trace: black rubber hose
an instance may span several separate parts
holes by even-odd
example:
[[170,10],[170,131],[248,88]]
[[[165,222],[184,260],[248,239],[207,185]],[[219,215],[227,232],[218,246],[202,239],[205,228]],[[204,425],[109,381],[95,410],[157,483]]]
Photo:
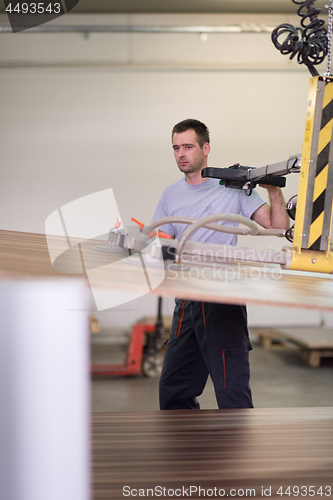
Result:
[[314,7],[315,0],[292,0],[294,4],[299,5],[297,12],[301,19],[301,27],[296,27],[287,23],[282,24],[273,30],[271,38],[274,45],[283,55],[289,55],[292,60],[297,54],[297,60],[299,64],[305,64],[309,69],[313,77],[319,75],[314,66],[323,62],[327,54],[328,48],[327,31],[324,26],[325,21],[317,17],[322,10]]

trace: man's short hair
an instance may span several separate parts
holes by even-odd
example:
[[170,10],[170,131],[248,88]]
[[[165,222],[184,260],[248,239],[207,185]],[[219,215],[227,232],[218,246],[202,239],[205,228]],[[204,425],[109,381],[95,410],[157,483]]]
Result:
[[205,143],[210,142],[209,131],[206,125],[198,120],[192,119],[185,119],[174,126],[172,130],[172,138],[175,133],[181,133],[191,129],[195,131],[199,145],[200,145],[201,149]]

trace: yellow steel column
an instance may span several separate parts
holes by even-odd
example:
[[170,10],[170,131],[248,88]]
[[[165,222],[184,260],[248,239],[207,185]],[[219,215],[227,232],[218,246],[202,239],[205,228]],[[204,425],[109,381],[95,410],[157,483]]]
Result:
[[333,272],[333,254],[329,252],[330,234],[332,219],[333,173],[333,143],[332,139],[333,123],[333,78],[318,76],[310,79],[302,157],[293,242],[293,248],[289,256],[288,268],[292,269],[311,270],[321,272]]

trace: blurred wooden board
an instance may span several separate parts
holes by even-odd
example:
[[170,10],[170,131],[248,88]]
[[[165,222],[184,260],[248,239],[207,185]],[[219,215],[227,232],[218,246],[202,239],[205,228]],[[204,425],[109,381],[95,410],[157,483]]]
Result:
[[[286,498],[288,494],[278,495],[279,489],[284,493],[290,485],[292,498],[304,496],[316,499],[331,498],[333,485],[333,408],[289,408],[284,409],[218,410],[153,411],[140,413],[104,412],[92,414],[92,462],[93,500],[119,499],[124,498],[124,491],[137,490],[136,497],[140,497],[139,490],[145,491],[158,487],[173,490],[193,487],[214,490],[224,489],[230,498],[230,489],[245,490],[235,497],[248,496],[263,497],[262,487],[272,499]],[[293,487],[299,487],[299,495],[293,495]],[[192,498],[199,498],[198,494],[193,491]],[[179,498],[187,498],[186,493]],[[126,485],[129,489],[123,490]]]
[[[67,239],[59,236],[49,236],[47,241],[46,235],[42,234],[0,230],[0,276],[4,277],[41,276],[64,277],[73,276],[83,277],[84,273],[82,262],[82,251],[89,252],[95,262],[91,263],[87,258],[87,265],[102,266],[113,261],[120,257],[109,253],[107,254],[91,250],[92,246],[97,244],[99,241],[89,240],[82,242],[78,238],[77,245],[69,247]],[[53,267],[51,262],[48,245],[48,241],[52,248],[53,252],[60,255],[55,261]],[[76,241],[72,237],[70,242]],[[80,242],[80,248],[77,246]]]
[[0,233],[0,271],[2,277],[29,276],[57,276],[58,274],[53,268],[51,264],[45,235],[40,234],[11,231],[6,231],[2,230]]
[[[271,305],[293,307],[300,307],[333,311],[333,275],[295,271],[284,271],[277,266],[273,267],[268,265],[255,266],[242,263],[230,263],[217,267],[197,265],[169,266],[164,275],[164,268],[153,267],[147,259],[145,263],[145,271],[151,282],[163,282],[149,291],[159,296],[176,297],[192,300],[240,304],[248,304]],[[130,262],[121,255],[100,252],[93,250],[91,241],[82,243],[79,252],[76,247],[67,249],[65,238],[56,238],[55,243],[63,253],[56,261],[55,268],[63,272],[57,272],[51,264],[45,235],[7,231],[0,231],[0,277],[31,276],[47,276],[60,277],[77,276],[82,278],[82,261],[88,274],[93,270],[89,278],[90,285],[102,289],[145,295],[149,290],[146,281],[142,281],[143,269],[140,257],[133,257]]]
[[[285,271],[281,269],[261,266],[238,266],[238,264],[227,264],[218,270],[207,267],[197,266],[186,266],[178,270],[172,266],[165,274],[165,278],[159,286],[150,291],[158,296],[171,297],[177,297],[190,300],[238,304],[252,304],[318,309],[333,311],[333,276],[315,274],[293,271]],[[129,265],[119,261],[115,267],[99,269],[91,281],[94,286],[105,288],[111,287],[115,290],[132,292],[137,291],[142,291],[142,295],[147,291],[147,284],[141,282],[142,268],[138,257],[135,264]],[[161,271],[147,264],[146,269],[150,277],[158,276]]]

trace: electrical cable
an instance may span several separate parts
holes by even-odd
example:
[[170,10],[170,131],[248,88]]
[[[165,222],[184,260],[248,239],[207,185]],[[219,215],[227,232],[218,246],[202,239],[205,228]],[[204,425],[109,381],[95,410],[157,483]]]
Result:
[[[194,232],[201,228],[205,228],[221,232],[235,234],[260,236],[259,235],[276,236],[283,237],[287,231],[278,229],[267,229],[261,228],[253,221],[247,218],[237,214],[214,214],[200,219],[178,216],[171,216],[162,218],[155,221],[148,226],[145,227],[141,234],[144,236],[149,236],[152,231],[156,228],[166,224],[177,223],[189,224],[189,226],[182,234],[179,240],[177,248],[177,261],[179,263],[182,252],[187,241]],[[214,224],[213,221],[226,221],[244,224],[247,228],[231,227],[219,224]],[[136,240],[136,244],[140,244],[138,237]]]
[[214,214],[205,217],[190,225],[182,234],[180,238],[177,250],[178,262],[179,262],[183,250],[186,242],[194,232],[195,232],[206,224],[215,221],[226,221],[242,223],[248,227],[248,234],[253,235],[258,235],[259,231],[258,225],[253,221],[245,217],[235,214]]
[[[265,236],[271,236],[286,237],[286,231],[279,229],[269,229],[261,228],[253,221],[247,218],[237,214],[214,214],[200,219],[181,216],[168,216],[157,220],[153,222],[148,226],[145,226],[142,232],[135,240],[135,246],[138,248],[142,248],[140,246],[143,242],[142,237],[150,236],[152,232],[155,229],[166,224],[172,224],[177,223],[188,224],[189,226],[182,234],[179,240],[177,248],[177,256],[176,261],[180,261],[181,254],[187,241],[194,232],[201,228],[211,229],[210,230],[232,234],[242,235]],[[228,221],[242,224],[248,227],[245,228],[232,227],[219,224],[214,224],[213,221]]]
[[[190,224],[197,223],[198,219],[188,217],[178,216],[169,216],[157,220],[152,223],[144,228],[143,233],[147,235],[156,228],[166,224],[182,223],[183,224]],[[232,234],[245,235],[249,234],[249,230],[245,228],[239,228],[224,226],[217,224],[208,224],[208,223],[201,227],[213,230]]]
[[[201,227],[212,230],[232,234],[243,235],[272,236],[285,237],[285,230],[275,229],[265,229],[258,226],[251,220],[236,214],[220,214],[218,220],[223,220],[227,221],[227,218],[223,219],[224,215],[226,217],[233,215],[233,221],[247,225],[249,227],[247,228],[232,227],[219,224],[209,223],[204,223]],[[156,228],[166,224],[182,223],[183,224],[192,224],[204,220],[181,216],[168,216],[152,222],[149,226],[145,226],[142,232],[143,235],[148,235]]]
[[291,54],[289,59],[293,59],[297,54],[297,62],[300,64],[305,64],[308,68],[312,76],[320,75],[314,66],[323,62],[328,52],[328,46],[327,31],[324,26],[325,21],[317,18],[322,9],[313,7],[316,0],[291,0],[294,4],[299,5],[297,12],[301,19],[301,27],[296,27],[288,23],[283,23],[273,30],[271,37],[274,46],[284,55]]
[[293,243],[294,226],[294,225],[292,226],[288,229],[286,231],[285,236],[288,241],[292,243]]

